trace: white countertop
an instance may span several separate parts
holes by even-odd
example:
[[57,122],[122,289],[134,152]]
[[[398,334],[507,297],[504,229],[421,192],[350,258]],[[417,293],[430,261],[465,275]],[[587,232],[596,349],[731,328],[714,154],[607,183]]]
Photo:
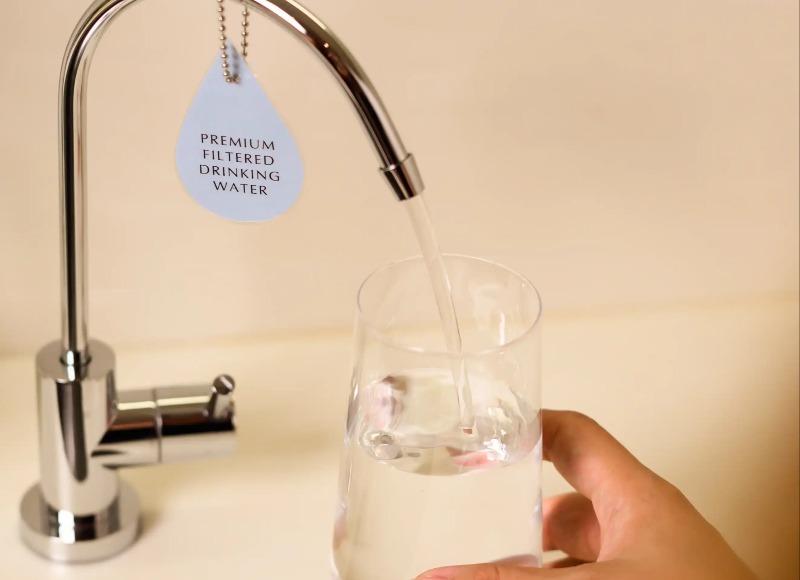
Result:
[[[224,371],[237,378],[238,452],[230,458],[126,470],[122,476],[137,488],[144,512],[141,540],[115,559],[90,565],[66,566],[43,561],[23,547],[17,535],[19,497],[37,477],[34,372],[32,356],[0,359],[3,396],[0,417],[0,578],[14,580],[58,578],[72,579],[201,578],[327,579],[328,551],[334,504],[339,445],[349,385],[351,346],[349,333],[342,333],[257,342],[148,350],[118,349],[117,380],[121,388],[205,381]],[[765,579],[796,577],[798,532],[798,307],[795,299],[583,315],[545,319],[543,369],[545,406],[580,410],[595,417],[659,473],[676,483]],[[565,490],[565,485],[549,466],[545,472],[545,494]]]

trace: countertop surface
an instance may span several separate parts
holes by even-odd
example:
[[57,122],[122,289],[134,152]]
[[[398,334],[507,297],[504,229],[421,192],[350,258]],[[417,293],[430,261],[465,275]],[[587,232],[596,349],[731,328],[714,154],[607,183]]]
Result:
[[[122,476],[137,489],[144,510],[141,538],[129,550],[108,561],[74,567],[50,563],[30,553],[18,539],[18,501],[37,476],[34,371],[32,355],[0,359],[3,393],[0,420],[0,578],[14,580],[57,578],[73,579],[198,578],[328,579],[329,548],[335,499],[339,451],[349,384],[352,339],[346,332],[256,342],[146,349],[117,349],[117,382],[123,388],[206,381],[223,371],[236,377],[238,448],[234,457],[126,470]],[[565,316],[544,320],[543,382],[545,406],[580,410],[595,417],[652,468],[678,485],[765,580],[798,577],[798,307],[795,299],[695,305]],[[567,490],[566,483],[547,465],[544,480],[545,494]]]

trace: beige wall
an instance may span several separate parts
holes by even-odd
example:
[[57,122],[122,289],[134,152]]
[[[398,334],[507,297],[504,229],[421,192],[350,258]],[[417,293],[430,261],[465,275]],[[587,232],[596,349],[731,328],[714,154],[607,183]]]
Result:
[[[545,401],[549,405],[582,409],[599,418],[649,463],[680,485],[767,578],[797,577],[797,544],[798,6],[796,0],[608,0],[601,2],[510,0],[306,0],[351,47],[378,87],[428,183],[427,197],[444,249],[501,260],[529,276],[541,290],[550,322],[545,339]],[[189,357],[202,367],[224,341],[351,326],[356,285],[376,266],[417,251],[406,218],[377,173],[377,163],[344,95],[307,50],[265,20],[254,18],[250,64],[294,133],[306,163],[306,184],[299,202],[286,216],[259,226],[238,226],[206,213],[183,192],[174,168],[174,143],[193,93],[215,57],[214,4],[211,0],[152,0],[134,8],[112,26],[96,55],[89,89],[90,291],[91,334],[120,348],[206,345]],[[56,90],[62,50],[86,0],[44,0],[37,3],[3,2],[4,43],[0,63],[0,355],[30,353],[59,334],[58,212]],[[313,365],[268,394],[272,402],[324,382],[304,375]],[[122,384],[147,385],[155,365],[121,369]],[[344,347],[317,358],[327,373],[326,355],[344,363]],[[736,435],[719,441],[732,424]]]
[[[563,2],[431,0],[309,0],[308,5],[326,19],[350,47],[373,78],[424,174],[428,199],[444,249],[494,258],[521,270],[540,287],[549,313],[685,302],[727,301],[796,293],[798,280],[798,109],[797,3],[793,0],[756,0]],[[377,163],[344,95],[307,49],[260,17],[254,21],[250,63],[296,136],[308,174],[302,198],[287,215],[256,227],[226,223],[196,206],[183,191],[174,170],[173,149],[184,112],[215,54],[214,3],[191,0],[152,1],[135,7],[113,25],[97,52],[89,89],[90,291],[91,334],[118,345],[206,340],[350,326],[356,285],[373,267],[417,251],[405,216],[376,172]],[[0,353],[31,352],[58,333],[56,86],[61,53],[73,25],[86,5],[84,0],[44,0],[34,9],[17,1],[4,6],[6,50],[0,52],[0,277]]]

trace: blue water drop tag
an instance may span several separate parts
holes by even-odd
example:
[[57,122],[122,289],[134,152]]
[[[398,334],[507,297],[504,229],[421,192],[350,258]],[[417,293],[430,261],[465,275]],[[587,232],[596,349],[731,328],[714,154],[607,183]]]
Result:
[[285,212],[297,199],[303,183],[303,167],[295,141],[245,62],[232,45],[228,43],[230,71],[238,76],[238,82],[227,82],[222,73],[222,59],[219,55],[201,85],[186,115],[176,146],[176,163],[179,176],[190,196],[206,209],[221,217],[240,222],[255,222],[268,220]]

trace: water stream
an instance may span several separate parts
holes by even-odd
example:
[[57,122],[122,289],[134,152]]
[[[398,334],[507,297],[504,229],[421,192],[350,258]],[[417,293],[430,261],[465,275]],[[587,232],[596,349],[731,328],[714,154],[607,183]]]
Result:
[[467,374],[465,361],[462,355],[462,340],[453,300],[449,278],[434,231],[430,216],[423,195],[418,195],[403,202],[407,210],[415,231],[422,253],[427,265],[440,318],[447,350],[453,356],[452,368],[453,378],[456,389],[461,417],[462,429],[465,434],[473,434],[475,430],[475,418],[472,400],[472,395]]

